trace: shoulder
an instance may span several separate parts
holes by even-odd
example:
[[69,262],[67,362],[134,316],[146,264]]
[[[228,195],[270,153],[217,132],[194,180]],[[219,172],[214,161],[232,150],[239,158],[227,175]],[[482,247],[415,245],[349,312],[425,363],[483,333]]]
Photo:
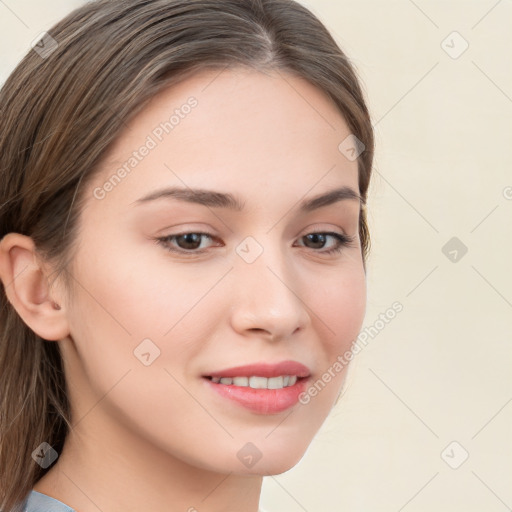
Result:
[[23,512],[75,512],[75,510],[56,499],[34,490],[32,490],[29,494],[24,505]]

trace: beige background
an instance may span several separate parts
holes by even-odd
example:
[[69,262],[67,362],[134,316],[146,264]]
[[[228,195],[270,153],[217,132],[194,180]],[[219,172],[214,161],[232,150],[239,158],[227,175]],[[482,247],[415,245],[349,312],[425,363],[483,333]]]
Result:
[[[376,326],[366,348],[358,354],[351,369],[349,387],[339,405],[325,423],[301,462],[287,473],[265,479],[261,505],[270,512],[365,511],[415,512],[472,511],[500,512],[512,508],[512,380],[509,373],[512,360],[512,158],[510,149],[512,138],[512,2],[508,0],[449,1],[435,0],[311,0],[303,2],[321,18],[356,65],[365,87],[377,135],[377,153],[369,203],[372,250],[368,271],[368,306],[364,327]],[[40,33],[81,2],[64,0],[0,0],[0,82],[4,79]],[[383,328],[377,320],[398,300],[404,309]]]

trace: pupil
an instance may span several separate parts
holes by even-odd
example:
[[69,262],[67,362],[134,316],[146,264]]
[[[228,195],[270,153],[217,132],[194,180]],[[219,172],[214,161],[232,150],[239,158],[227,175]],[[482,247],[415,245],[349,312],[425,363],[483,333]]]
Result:
[[314,244],[316,239],[317,242],[316,243],[318,243],[318,239],[320,239],[320,247],[323,246],[324,242],[325,243],[324,237],[325,239],[325,235],[316,233],[314,233],[306,236],[311,237],[313,237],[313,242]]
[[188,248],[197,248],[196,246],[200,245],[200,235],[199,235],[195,233],[191,233],[180,236],[185,240],[185,245],[193,244],[191,245],[194,247],[185,247]]

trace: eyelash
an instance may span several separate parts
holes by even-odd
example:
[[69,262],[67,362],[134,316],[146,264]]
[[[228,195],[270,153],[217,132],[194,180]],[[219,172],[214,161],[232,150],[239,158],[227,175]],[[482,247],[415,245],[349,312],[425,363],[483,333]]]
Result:
[[[311,235],[318,234],[332,236],[337,240],[337,245],[331,249],[322,251],[313,249],[313,251],[321,254],[325,254],[329,255],[342,252],[344,248],[351,247],[355,247],[355,243],[356,237],[334,232],[314,231],[302,236],[301,238]],[[189,255],[196,254],[201,254],[207,251],[206,249],[200,250],[192,250],[178,249],[174,248],[170,245],[170,241],[179,237],[191,234],[201,235],[212,239],[216,238],[208,233],[200,232],[195,232],[186,232],[170,235],[164,237],[156,238],[157,243],[161,245],[170,252]]]

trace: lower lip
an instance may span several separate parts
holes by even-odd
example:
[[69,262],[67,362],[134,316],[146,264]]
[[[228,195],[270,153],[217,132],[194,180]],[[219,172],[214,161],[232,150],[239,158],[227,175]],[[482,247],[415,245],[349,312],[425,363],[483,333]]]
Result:
[[270,414],[282,412],[288,409],[297,403],[300,395],[305,389],[308,378],[298,379],[294,385],[279,389],[254,389],[250,387],[239,386],[214,383],[208,378],[204,378],[206,384],[223,397],[228,398],[250,410],[262,414]]

